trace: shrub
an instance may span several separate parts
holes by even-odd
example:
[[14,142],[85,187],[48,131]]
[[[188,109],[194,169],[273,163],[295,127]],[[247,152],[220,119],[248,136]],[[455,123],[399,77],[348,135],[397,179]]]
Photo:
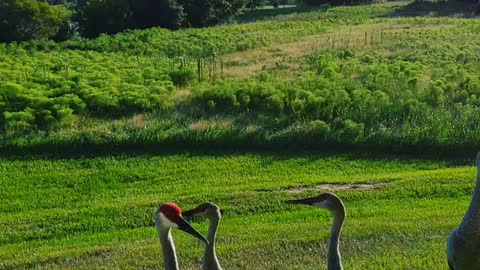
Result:
[[169,72],[169,75],[171,79],[174,84],[180,87],[183,87],[188,85],[196,79],[196,73],[189,69],[179,69],[177,70],[173,70]]
[[208,100],[207,105],[208,109],[213,111],[215,109],[216,105],[215,101],[211,100]]
[[279,113],[283,112],[285,105],[285,103],[281,95],[277,94],[275,94],[270,96],[269,96],[266,101],[267,103],[267,107],[271,112],[275,113]]
[[355,142],[360,141],[363,139],[364,133],[364,124],[362,123],[357,123],[349,119],[347,119],[343,121],[343,134],[342,139],[346,142]]
[[327,135],[330,131],[330,126],[325,122],[321,120],[314,120],[309,123],[309,126],[312,133],[318,135]]
[[178,0],[178,4],[182,7],[186,15],[186,21],[190,26],[199,27],[203,27],[220,23],[230,20],[233,16],[237,14],[240,9],[244,4],[244,0],[212,0],[208,1],[200,0]]
[[3,113],[5,121],[5,128],[7,132],[14,133],[26,131],[32,127],[32,124],[35,119],[34,112],[29,108],[28,108],[23,111],[15,112],[5,112]]

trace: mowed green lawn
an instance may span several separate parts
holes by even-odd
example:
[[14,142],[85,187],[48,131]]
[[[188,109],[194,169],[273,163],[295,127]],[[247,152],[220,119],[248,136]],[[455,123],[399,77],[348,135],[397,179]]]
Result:
[[[218,236],[217,251],[224,269],[326,269],[326,245],[332,218],[327,211],[313,207],[284,205],[281,201],[319,194],[323,183],[342,190],[335,191],[345,202],[348,214],[341,241],[341,249],[346,269],[447,269],[445,252],[446,240],[449,233],[460,221],[469,203],[475,182],[474,159],[417,159],[408,157],[348,154],[228,153],[203,154],[195,153],[94,157],[55,158],[29,157],[0,159],[0,269],[159,269],[163,267],[161,252],[154,226],[154,213],[159,204],[172,201],[187,209],[205,201],[215,202],[223,208],[223,217]],[[181,269],[200,269],[203,247],[198,240],[180,231],[174,231]],[[208,224],[205,220],[195,219],[192,225],[205,234]],[[358,183],[373,185],[365,187]]]

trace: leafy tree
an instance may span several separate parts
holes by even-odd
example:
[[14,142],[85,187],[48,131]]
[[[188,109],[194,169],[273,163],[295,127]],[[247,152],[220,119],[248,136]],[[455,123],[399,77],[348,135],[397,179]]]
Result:
[[56,35],[62,27],[66,24],[69,19],[71,14],[69,10],[64,7],[58,6],[50,6],[46,1],[28,0],[2,0],[0,3],[0,42],[21,41],[39,38],[50,38]]
[[178,0],[179,5],[183,6],[186,16],[186,21],[189,26],[198,27],[202,27],[216,24],[224,22],[229,20],[233,16],[237,14],[240,9],[244,4],[243,0]]
[[177,2],[173,0],[130,0],[133,14],[133,19],[135,23],[135,28],[145,29],[150,28],[156,26],[160,26],[166,28],[172,29],[176,29],[180,27],[184,19],[183,8],[177,4]]
[[239,11],[244,5],[244,0],[215,0],[213,6],[215,19],[211,20],[212,24],[214,24],[224,22],[230,20],[233,16],[237,15]]
[[87,37],[96,37],[101,33],[114,34],[133,27],[132,16],[132,12],[129,0],[90,0],[78,5],[75,19],[79,24],[80,32]]
[[81,34],[87,37],[95,37],[102,33],[113,34],[129,29],[143,29],[158,26],[171,29],[176,29],[180,27],[184,19],[182,7],[178,5],[176,1],[172,0],[90,0],[78,5],[77,12],[75,18],[79,25]]
[[264,0],[247,0],[246,4],[245,4],[247,8],[256,8],[262,6],[264,6],[266,1]]
[[47,0],[48,3],[52,5],[57,5],[66,4],[67,1],[65,0]]
[[78,6],[75,18],[79,25],[80,31],[85,37],[95,37],[102,33],[113,34],[120,32],[126,29],[143,29],[158,26],[170,29],[176,29],[183,25],[184,26],[202,27],[217,24],[227,21],[233,16],[237,14],[239,10],[244,4],[243,0],[89,0],[79,4]]
[[359,5],[375,3],[377,2],[381,2],[383,0],[301,0],[301,3],[307,5],[315,6],[326,5]]

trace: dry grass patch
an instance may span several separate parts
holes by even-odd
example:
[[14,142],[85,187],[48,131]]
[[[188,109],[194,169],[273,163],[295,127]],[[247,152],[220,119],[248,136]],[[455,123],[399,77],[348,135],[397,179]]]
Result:
[[361,184],[323,184],[315,186],[299,187],[291,188],[283,190],[290,194],[298,194],[302,193],[306,191],[325,191],[332,192],[344,190],[348,190],[365,191],[376,189],[381,187],[387,185],[387,183],[376,183],[372,184],[366,183]]
[[218,118],[216,119],[210,120],[206,120],[202,119],[197,121],[190,124],[189,128],[194,131],[200,132],[209,130],[210,129],[223,129],[228,128],[233,125],[233,121],[231,119],[223,118]]
[[179,88],[181,89],[177,89],[173,94],[173,99],[176,101],[185,101],[187,99],[191,92],[191,90],[186,88]]
[[197,121],[193,123],[189,126],[191,130],[199,132],[208,130],[211,126],[209,122],[205,120],[202,119],[202,120]]
[[323,50],[331,48],[365,49],[374,45],[387,43],[391,41],[395,41],[395,36],[391,34],[413,31],[438,31],[454,25],[436,24],[438,25],[415,25],[380,22],[355,26],[344,26],[335,28],[328,32],[323,34],[304,37],[297,41],[284,44],[276,44],[269,46],[231,54],[224,56],[225,69],[223,74],[228,77],[247,78],[255,75],[265,70],[273,70],[283,63],[287,63],[289,72],[300,70],[302,62],[301,58],[318,50]]
[[133,116],[132,121],[134,127],[138,129],[145,129],[147,126],[147,119],[145,115],[143,114],[140,114]]

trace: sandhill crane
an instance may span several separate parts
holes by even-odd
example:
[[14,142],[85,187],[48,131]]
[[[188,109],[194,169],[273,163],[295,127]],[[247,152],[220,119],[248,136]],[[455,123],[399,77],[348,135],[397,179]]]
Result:
[[328,246],[327,260],[327,264],[328,270],[343,270],[339,248],[339,240],[341,232],[342,227],[346,216],[346,211],[343,203],[341,199],[332,193],[324,193],[316,197],[309,198],[297,200],[290,200],[285,203],[292,204],[302,204],[315,206],[320,208],[324,208],[333,214],[333,223],[331,229],[331,233]]
[[216,205],[212,203],[207,202],[198,206],[194,209],[186,211],[182,214],[185,216],[196,216],[203,217],[209,219],[209,227],[207,237],[209,244],[206,245],[204,255],[202,266],[202,270],[222,270],[216,255],[215,246],[216,235],[219,224],[221,217],[220,208]]
[[177,205],[173,203],[167,203],[160,206],[157,211],[155,215],[155,220],[161,245],[164,258],[165,270],[178,270],[178,264],[174,244],[171,233],[171,229],[179,229],[192,235],[199,239],[208,245],[208,241],[185,220],[183,219],[182,214],[181,208]]
[[480,270],[480,153],[478,153],[476,158],[477,174],[477,180],[476,185],[470,205],[461,223],[449,236],[447,246],[447,255],[449,267],[453,270]]

